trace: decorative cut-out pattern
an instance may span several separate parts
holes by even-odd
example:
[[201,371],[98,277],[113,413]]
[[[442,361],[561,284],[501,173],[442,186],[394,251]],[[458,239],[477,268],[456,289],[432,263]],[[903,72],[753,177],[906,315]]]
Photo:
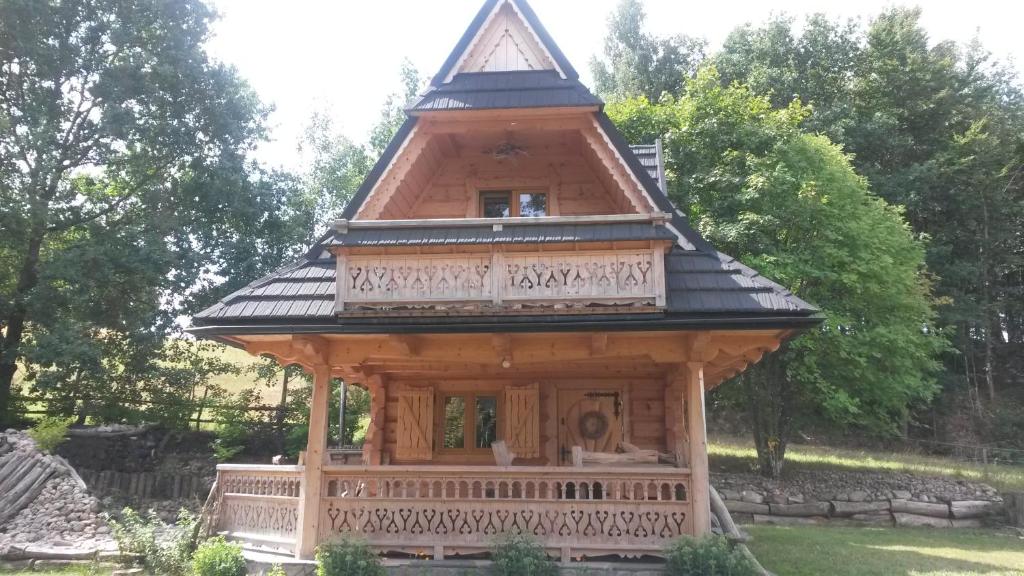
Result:
[[291,539],[295,538],[298,519],[298,498],[271,498],[260,496],[236,495],[226,495],[222,498],[218,528],[222,530],[275,539]]
[[549,306],[567,304],[652,304],[664,286],[654,259],[662,256],[655,250],[561,253],[508,253],[503,255],[424,257],[394,256],[350,256],[341,280],[345,283],[341,296],[348,309],[363,305],[422,306],[461,303],[484,303],[494,307],[508,300],[507,308],[528,302]]
[[332,470],[325,475],[320,539],[324,540],[347,533],[357,533],[382,550],[407,550],[438,545],[469,550],[489,548],[495,534],[513,532],[529,534],[550,548],[600,549],[614,546],[614,552],[629,555],[634,552],[619,549],[625,547],[644,553],[656,553],[670,540],[691,531],[688,475],[670,470],[654,475],[640,471],[620,472],[589,469],[578,474],[561,469],[510,472],[506,470],[489,475],[475,471],[425,467],[406,474],[386,470]]
[[352,258],[348,264],[347,273],[347,300],[359,302],[412,302],[426,300],[472,300],[491,299],[490,257],[475,257],[415,258],[404,257]]
[[506,258],[504,297],[510,299],[562,298],[585,297],[596,299],[654,296],[652,253],[648,252],[550,256],[541,255],[511,256]]

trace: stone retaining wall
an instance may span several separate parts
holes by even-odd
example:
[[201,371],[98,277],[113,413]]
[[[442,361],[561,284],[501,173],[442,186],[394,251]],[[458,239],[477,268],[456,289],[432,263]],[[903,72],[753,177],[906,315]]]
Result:
[[772,502],[766,501],[764,495],[752,491],[736,492],[728,489],[719,491],[734,520],[739,523],[768,524],[806,524],[839,523],[850,525],[932,527],[941,528],[974,528],[1003,522],[1007,519],[1002,501],[984,500],[952,500],[948,502],[928,502],[897,498],[878,500],[859,499],[804,502],[780,502],[778,497]]

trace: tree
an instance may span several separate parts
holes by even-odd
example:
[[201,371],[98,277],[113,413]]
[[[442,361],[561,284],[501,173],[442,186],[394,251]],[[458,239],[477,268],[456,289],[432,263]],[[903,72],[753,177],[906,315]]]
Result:
[[[167,330],[174,316],[154,317],[176,295],[189,293],[220,247],[219,237],[251,202],[243,155],[262,132],[263,109],[251,91],[228,67],[211,62],[203,50],[213,12],[198,0],[176,2],[99,0],[56,2],[9,0],[0,3],[0,225],[0,265],[6,274],[0,284],[0,421],[6,417],[13,377],[28,345],[75,330],[71,334],[114,332],[126,334]],[[60,310],[47,298],[56,292],[76,305]]]
[[856,425],[883,435],[898,430],[910,407],[932,397],[937,356],[945,342],[935,331],[929,283],[924,271],[924,244],[913,236],[899,210],[873,195],[841,149],[822,136],[807,134],[799,126],[809,111],[797,102],[775,110],[769,100],[740,85],[724,86],[714,68],[705,68],[690,82],[682,98],[654,105],[641,101],[609,106],[609,115],[630,134],[630,126],[663,126],[671,193],[678,206],[688,206],[692,221],[710,242],[820,307],[826,319],[821,328],[788,343],[740,376],[740,386],[722,386],[723,400],[745,409],[750,417],[762,473],[776,478],[781,472],[786,447],[798,424],[816,417],[841,426]]
[[402,86],[402,90],[389,95],[382,108],[380,118],[375,126],[371,130],[369,141],[370,152],[375,156],[380,156],[384,151],[406,118],[405,106],[419,94],[423,81],[419,72],[409,60],[405,59],[402,63],[399,74]]
[[620,99],[644,96],[655,103],[665,93],[675,95],[680,93],[686,79],[694,73],[703,59],[706,44],[704,40],[681,35],[657,38],[644,31],[646,16],[640,0],[621,0],[616,10],[608,19],[608,34],[605,39],[604,54],[606,62],[593,57],[591,65],[597,93],[608,99]]
[[[948,328],[956,348],[945,356],[942,380],[951,396],[942,406],[969,405],[983,428],[991,410],[1000,410],[999,389],[1024,404],[1024,391],[1018,386],[1024,342],[1021,321],[1024,238],[1020,234],[1024,211],[1021,145],[1024,128],[1024,97],[1014,70],[993,60],[976,40],[963,47],[950,42],[932,42],[920,22],[920,9],[888,9],[863,26],[830,22],[820,15],[808,20],[798,35],[790,19],[778,18],[757,27],[743,27],[732,33],[715,60],[722,71],[722,83],[743,82],[781,108],[794,97],[813,108],[805,126],[831,136],[852,154],[856,170],[865,175],[878,195],[905,208],[906,217],[915,231],[928,236],[927,263],[935,278],[935,293],[942,303],[938,325]],[[1013,442],[1009,435],[988,439]]]

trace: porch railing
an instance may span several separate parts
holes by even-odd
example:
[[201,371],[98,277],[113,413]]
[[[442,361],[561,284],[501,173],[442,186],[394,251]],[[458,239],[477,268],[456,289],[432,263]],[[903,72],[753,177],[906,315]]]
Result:
[[676,468],[463,467],[433,466],[411,467],[384,466],[380,467],[330,467],[324,472],[319,541],[326,541],[348,533],[360,534],[378,549],[440,555],[488,550],[497,535],[505,533],[526,533],[563,556],[580,554],[636,556],[647,553],[658,553],[670,540],[693,532],[690,514],[690,488],[688,471]]
[[[673,538],[692,533],[689,470],[665,467],[609,468],[443,466],[326,466],[323,471],[318,542],[327,542],[347,534],[359,535],[379,550],[440,556],[487,551],[501,533],[523,533],[534,537],[548,549],[565,558],[580,555],[618,555],[628,557],[659,553]],[[217,529],[252,544],[292,552],[297,539],[302,467],[223,465],[218,467],[219,511]]]
[[219,498],[216,527],[218,531],[230,533],[232,537],[265,547],[289,552],[293,551],[298,532],[298,517],[303,467],[295,466],[219,465],[217,471],[217,490]]

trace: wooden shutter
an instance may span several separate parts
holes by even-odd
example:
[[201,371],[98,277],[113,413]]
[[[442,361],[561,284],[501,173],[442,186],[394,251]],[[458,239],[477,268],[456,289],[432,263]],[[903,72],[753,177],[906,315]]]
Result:
[[401,388],[397,393],[398,399],[397,444],[395,458],[403,460],[431,460],[432,456],[434,409],[434,392],[432,388],[410,388]]
[[525,386],[506,387],[504,402],[504,439],[509,449],[521,458],[536,458],[540,456],[540,404],[538,383]]

